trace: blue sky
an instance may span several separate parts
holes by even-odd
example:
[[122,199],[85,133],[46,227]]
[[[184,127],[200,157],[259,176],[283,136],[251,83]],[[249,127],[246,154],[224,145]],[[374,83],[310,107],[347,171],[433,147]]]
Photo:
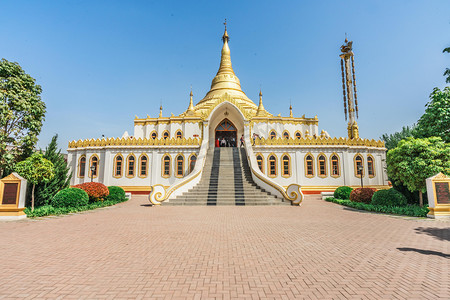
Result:
[[38,146],[45,147],[55,133],[59,133],[59,145],[65,151],[69,140],[121,136],[126,129],[132,135],[134,117],[157,116],[162,101],[164,116],[181,114],[188,106],[190,86],[193,86],[194,104],[201,100],[208,90],[219,67],[223,21],[227,17],[233,67],[245,93],[256,103],[262,87],[264,106],[270,113],[288,116],[291,101],[295,116],[319,117],[319,127],[328,131],[331,136],[346,136],[346,124],[344,119],[339,54],[346,33],[353,42],[358,90],[360,136],[378,139],[384,133],[392,133],[416,122],[424,111],[424,107],[433,88],[446,86],[442,73],[450,64],[450,55],[441,53],[444,48],[450,46],[450,1],[425,1],[1,1],[0,20],[0,57],[19,63],[43,88],[42,98],[48,107]]

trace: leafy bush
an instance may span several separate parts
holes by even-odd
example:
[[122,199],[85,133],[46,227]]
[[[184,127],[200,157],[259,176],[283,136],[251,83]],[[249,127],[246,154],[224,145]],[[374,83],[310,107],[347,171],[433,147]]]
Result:
[[89,197],[87,193],[83,190],[78,188],[68,188],[60,191],[54,196],[51,202],[51,205],[56,208],[69,207],[77,207],[87,205],[89,201]]
[[346,186],[340,186],[342,187],[338,187],[334,192],[334,197],[338,199],[344,199],[348,200],[350,197],[350,195],[353,190],[353,188]]
[[109,191],[107,187],[104,184],[96,182],[88,182],[80,184],[74,186],[74,187],[82,189],[87,193],[91,202],[102,200],[107,196],[109,195]]
[[354,202],[360,202],[364,203],[369,204],[371,203],[372,197],[376,190],[372,188],[359,188],[352,191],[349,199]]
[[353,202],[349,200],[343,200],[330,197],[325,199],[327,201],[354,208],[356,209],[369,211],[381,213],[385,213],[399,215],[418,217],[426,217],[429,211],[427,207],[422,207],[415,205],[410,205],[402,207],[398,207],[377,205],[367,204],[363,203]]
[[108,187],[109,193],[109,195],[107,196],[105,200],[109,200],[117,203],[122,202],[127,200],[126,196],[125,195],[125,191],[120,187],[114,186],[110,186]]
[[31,218],[42,217],[50,215],[60,215],[79,212],[83,211],[92,210],[97,208],[111,206],[118,203],[108,200],[103,201],[98,201],[93,203],[89,203],[83,206],[75,207],[62,207],[58,208],[48,205],[37,207],[33,212],[31,208],[27,208],[23,211],[26,213],[27,217]]
[[405,196],[393,188],[386,190],[380,190],[374,193],[371,203],[373,205],[394,206],[404,206],[407,204],[407,200]]

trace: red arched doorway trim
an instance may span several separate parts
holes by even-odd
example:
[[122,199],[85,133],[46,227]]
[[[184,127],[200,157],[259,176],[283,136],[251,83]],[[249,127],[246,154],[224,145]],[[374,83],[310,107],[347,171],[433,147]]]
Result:
[[231,121],[226,118],[219,123],[215,129],[215,145],[217,148],[218,144],[222,147],[225,145],[227,147],[236,147],[237,143],[237,131],[236,127]]

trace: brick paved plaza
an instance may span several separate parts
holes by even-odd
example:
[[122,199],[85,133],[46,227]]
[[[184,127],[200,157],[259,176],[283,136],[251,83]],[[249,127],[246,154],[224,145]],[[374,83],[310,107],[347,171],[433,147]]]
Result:
[[[96,299],[100,298],[211,299],[249,298],[256,299],[429,299],[450,298],[450,222],[396,217],[354,211],[322,200],[306,199],[302,207],[234,207],[149,207],[145,199],[135,198],[130,201],[105,209],[63,217],[0,223],[0,252],[2,256],[0,272],[0,298],[75,298]],[[432,282],[441,282],[435,288]]]

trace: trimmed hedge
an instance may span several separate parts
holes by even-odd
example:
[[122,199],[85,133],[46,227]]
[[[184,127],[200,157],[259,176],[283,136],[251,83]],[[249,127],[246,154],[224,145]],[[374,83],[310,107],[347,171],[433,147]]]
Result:
[[89,201],[89,197],[87,193],[83,190],[78,188],[68,188],[60,191],[52,198],[51,205],[56,208],[69,207],[76,207],[83,206],[87,205]]
[[407,199],[404,195],[393,188],[386,190],[379,190],[373,194],[371,204],[373,205],[394,206],[406,206],[407,204]]
[[117,204],[117,202],[109,200],[99,201],[82,206],[76,207],[64,207],[58,208],[48,205],[38,207],[33,211],[31,211],[31,208],[27,208],[23,211],[26,213],[27,217],[31,218],[42,217],[52,215],[60,215],[79,212],[83,211],[92,210],[97,208],[111,206]]
[[376,189],[370,188],[359,188],[352,191],[349,199],[354,202],[361,202],[366,204],[370,204],[372,199],[373,194],[375,193]]
[[338,199],[342,199],[346,200],[350,199],[350,195],[353,190],[353,188],[346,186],[340,186],[342,187],[338,187],[334,192],[334,197]]
[[117,203],[122,202],[127,200],[124,189],[120,187],[116,186],[108,186],[109,194],[110,195],[106,196],[105,200],[109,200],[117,202]]
[[109,195],[109,191],[107,187],[104,184],[96,182],[88,182],[80,184],[74,186],[74,187],[82,189],[88,194],[89,198],[90,201],[93,202],[106,199],[104,198]]
[[387,206],[367,204],[364,203],[354,202],[347,200],[338,199],[331,197],[325,199],[326,201],[331,202],[350,207],[361,210],[364,210],[374,212],[391,214],[408,216],[419,217],[426,217],[429,211],[427,207],[422,207],[415,205],[410,205],[401,207],[395,206]]

